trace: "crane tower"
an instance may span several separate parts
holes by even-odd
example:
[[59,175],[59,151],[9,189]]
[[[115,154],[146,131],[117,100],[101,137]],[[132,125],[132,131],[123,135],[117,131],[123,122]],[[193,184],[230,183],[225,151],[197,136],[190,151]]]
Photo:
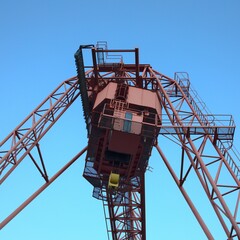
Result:
[[[115,240],[146,240],[145,187],[145,173],[149,166],[148,162],[154,147],[159,154],[159,160],[163,161],[176,184],[208,239],[214,239],[214,237],[188,193],[188,187],[186,183],[194,175],[198,180],[209,201],[209,203],[219,220],[219,225],[224,230],[226,239],[240,239],[240,234],[239,199],[240,201],[239,182],[240,173],[239,162],[239,156],[233,146],[233,140],[235,129],[235,124],[231,115],[214,115],[205,110],[202,103],[191,87],[188,74],[184,72],[175,73],[174,79],[166,76],[152,68],[150,64],[143,64],[139,62],[139,48],[125,50],[121,49],[108,49],[106,42],[99,42],[95,45],[81,45],[75,54],[77,76],[69,79],[60,84],[21,124],[0,143],[0,186],[4,183],[24,159],[28,156],[32,161],[44,180],[44,184],[25,201],[0,223],[0,230],[10,221],[69,167],[74,162],[85,152],[85,164],[83,176],[93,187],[93,197],[103,202],[108,238]],[[83,149],[54,175],[49,178],[39,144],[44,136],[78,97],[81,98],[88,139],[87,146]],[[84,63],[84,53],[90,53],[92,60],[89,66]],[[31,152],[36,151],[40,160],[36,160]],[[178,154],[178,159],[173,161],[171,154]],[[167,145],[176,147],[174,151],[169,151]]]

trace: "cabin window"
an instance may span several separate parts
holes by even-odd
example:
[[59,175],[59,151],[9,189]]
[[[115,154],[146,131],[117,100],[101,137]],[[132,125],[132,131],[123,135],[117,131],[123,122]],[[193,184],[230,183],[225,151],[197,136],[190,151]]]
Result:
[[125,113],[125,118],[123,127],[123,131],[126,132],[131,132],[132,119],[133,115],[132,113],[128,112]]

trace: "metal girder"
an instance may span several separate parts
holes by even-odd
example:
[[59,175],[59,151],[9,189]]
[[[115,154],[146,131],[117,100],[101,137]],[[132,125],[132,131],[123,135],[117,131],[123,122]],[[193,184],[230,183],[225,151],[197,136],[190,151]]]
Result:
[[[200,182],[228,238],[233,239],[240,236],[239,227],[239,187],[240,170],[236,161],[230,153],[235,129],[235,125],[232,116],[224,115],[214,115],[204,111],[194,92],[190,87],[189,79],[177,76],[176,79],[172,79],[154,70],[148,65],[138,64],[139,73],[138,82],[136,78],[136,68],[130,64],[123,64],[121,74],[118,74],[118,70],[112,69],[110,65],[102,66],[98,66],[98,84],[102,87],[106,86],[109,82],[118,80],[123,82],[132,86],[141,86],[141,88],[156,91],[162,106],[162,120],[159,137],[164,137],[170,140],[181,148],[180,161],[179,168],[177,172],[171,167],[171,163],[166,157],[163,159],[171,173],[189,205],[206,235],[209,239],[213,239],[213,236],[201,217],[201,214],[194,205],[183,186],[190,176],[190,172],[194,171]],[[86,77],[90,93],[93,88],[92,81],[94,75],[93,71],[89,71]],[[108,203],[111,208],[111,198]],[[229,195],[231,195],[231,201],[229,202]],[[163,154],[159,147],[156,148]],[[225,178],[228,181],[224,182]],[[112,219],[115,219],[113,214]]]
[[[92,49],[95,66],[85,73],[87,95],[91,101],[88,118],[97,93],[101,91],[108,83],[118,81],[133,86],[157,92],[162,109],[159,139],[163,137],[173,143],[180,148],[180,160],[178,164],[171,162],[171,157],[166,157],[163,146],[156,144],[157,149],[177,185],[194,214],[208,239],[214,239],[213,235],[201,216],[187,192],[186,182],[191,178],[191,172],[195,173],[228,239],[240,239],[240,233],[239,225],[240,221],[239,209],[240,195],[240,184],[239,180],[240,174],[239,165],[231,154],[235,126],[232,117],[223,115],[219,116],[207,113],[201,108],[201,104],[197,102],[195,94],[190,87],[188,77],[183,74],[177,75],[174,80],[154,70],[147,64],[138,64],[138,50],[108,50]],[[62,115],[80,94],[78,78],[75,77],[65,81],[24,120],[7,138],[0,143],[0,186],[23,160],[28,155],[46,183],[28,199],[5,220],[0,225],[0,229],[5,225],[76,160],[87,149],[85,148],[57,173],[49,179],[39,145],[39,142],[46,133]],[[114,240],[132,239],[146,240],[145,215],[145,198],[144,173],[141,173],[128,182],[128,191],[111,192],[107,189],[102,189],[102,195],[104,204],[108,230]],[[95,53],[101,53],[110,52],[135,52],[135,64],[123,64],[122,60],[119,64],[100,64],[96,67],[97,61]],[[35,159],[31,153],[35,147],[40,160]],[[218,117],[223,121],[219,124]]]
[[27,199],[18,207],[7,217],[1,222],[0,223],[0,230],[6,225],[18,214],[29,204],[42,192],[52,183],[64,172],[87,150],[87,147],[86,147],[83,149],[75,156],[65,165],[56,173],[50,178],[49,177],[48,181],[44,184]]
[[[44,180],[44,184],[14,211],[0,223],[0,229],[2,228],[44,190],[74,162],[85,152],[87,148],[85,148],[53,176],[49,178],[42,154],[39,145],[40,141],[44,136],[63,114],[79,96],[80,92],[79,93],[78,80],[76,76],[61,83],[38,107],[0,143],[0,186],[19,165],[28,155]],[[37,156],[31,153],[36,149]]]
[[[179,170],[180,173],[176,180],[177,173],[171,167],[171,163],[163,154],[163,152],[158,145],[157,149],[180,189],[183,189],[183,186],[189,176],[190,171],[194,170],[219,220],[225,232],[228,239],[236,239],[240,237],[240,231],[239,226],[240,220],[239,209],[240,193],[239,191],[240,187],[239,176],[240,170],[237,164],[229,154],[229,148],[232,144],[234,128],[230,120],[230,125],[222,129],[216,125],[214,120],[209,121],[208,116],[203,113],[188,89],[184,89],[176,80],[169,79],[160,74],[150,69],[151,74],[157,79],[159,91],[158,90],[159,98],[166,113],[171,126],[168,127],[169,135],[165,128],[159,135],[166,136],[178,145],[182,150],[180,165]],[[201,225],[209,240],[213,238],[205,224]],[[196,210],[189,204],[199,222],[203,223]]]
[[123,192],[121,191],[113,193],[107,189],[102,192],[104,194],[103,203],[105,210],[106,221],[108,234],[110,234],[113,240],[146,240],[145,201],[145,190],[144,173],[140,173],[140,175],[132,179],[129,183],[128,190]]
[[[28,154],[36,166],[42,176],[46,182],[48,182],[48,178],[46,170],[39,146],[39,142],[41,139],[47,132],[57,121],[68,108],[77,98],[79,94],[77,78],[73,77],[65,81],[58,86],[36,109],[19,125],[0,143],[0,186],[11,173]],[[37,148],[40,160],[40,163],[38,164],[31,154],[31,150],[35,147]]]

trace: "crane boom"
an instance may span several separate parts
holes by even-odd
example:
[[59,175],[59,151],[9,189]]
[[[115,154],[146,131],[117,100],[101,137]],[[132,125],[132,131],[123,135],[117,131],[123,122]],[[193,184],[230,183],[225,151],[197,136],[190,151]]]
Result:
[[[31,112],[29,116],[27,117],[0,143],[0,186],[6,181],[11,174],[28,155],[29,157],[40,174],[44,181],[43,185],[10,214],[0,223],[0,230],[13,218],[21,211],[35,198],[55,180],[60,175],[69,167],[69,162],[53,176],[49,178],[44,159],[39,145],[40,141],[59,119],[63,114],[79,96],[80,92],[79,93],[78,80],[76,76],[62,82],[39,106]],[[70,165],[80,156],[76,157],[70,161]],[[33,154],[34,149],[37,154]],[[87,150],[85,149],[80,155]]]

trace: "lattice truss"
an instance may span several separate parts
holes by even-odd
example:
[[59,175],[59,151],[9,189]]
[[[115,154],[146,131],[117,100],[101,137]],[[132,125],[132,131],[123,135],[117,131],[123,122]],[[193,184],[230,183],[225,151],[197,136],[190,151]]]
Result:
[[[28,154],[29,156],[47,183],[48,177],[40,149],[39,142],[46,133],[76,99],[79,95],[77,79],[76,77],[70,79],[65,81],[57,88],[46,99],[11,133],[1,142],[0,159],[0,184],[4,183],[3,182],[18,165]],[[39,155],[40,163],[39,165],[31,153],[31,151],[35,146]]]
[[132,179],[129,188],[128,186],[128,191],[115,193],[110,192],[107,190],[103,191],[104,198],[103,199],[103,204],[105,209],[105,213],[107,228],[109,235],[111,235],[113,240],[141,240],[145,234],[145,210],[144,202],[145,204],[144,181],[144,177],[141,173],[142,176],[139,176]]
[[80,95],[78,80],[76,76],[61,83],[38,107],[20,124],[0,143],[0,187],[4,182],[26,157],[28,156],[44,180],[44,184],[6,218],[0,223],[0,229],[2,228],[24,208],[45,189],[59,176],[75,161],[86,151],[86,147],[68,163],[54,175],[49,177],[39,143],[44,136],[63,114]]
[[[235,127],[232,116],[226,115],[214,115],[207,112],[194,91],[190,87],[189,79],[187,73],[177,73],[174,80],[154,70],[148,65],[140,66],[140,75],[133,69],[123,67],[118,71],[114,70],[103,73],[98,73],[98,77],[99,86],[104,88],[109,81],[121,81],[131,86],[136,86],[157,91],[163,110],[159,138],[165,137],[165,141],[169,140],[177,146],[180,150],[178,166],[165,156],[163,151],[160,146],[156,142],[156,148],[185,198],[208,238],[209,239],[214,239],[211,233],[198,212],[187,193],[184,187],[187,179],[190,178],[190,173],[195,172],[228,238],[231,239],[240,236],[239,225],[239,182],[240,170],[238,165],[239,161],[239,156],[231,149]],[[93,90],[91,84],[94,78],[94,71],[89,71],[87,76],[88,88],[89,91]],[[232,157],[233,154],[236,160]]]
[[[135,65],[126,68],[124,64],[119,67],[112,67],[100,74],[95,68],[86,72],[86,85],[89,96],[94,95],[94,89],[97,83],[100,92],[110,81],[121,81],[131,86],[135,86],[156,91],[162,106],[162,112],[159,137],[155,145],[157,150],[206,235],[210,239],[214,239],[210,231],[204,222],[187,193],[185,186],[194,171],[201,184],[225,232],[228,239],[236,239],[240,237],[239,222],[239,202],[240,198],[239,187],[240,170],[238,164],[239,159],[233,157],[234,153],[231,149],[235,126],[231,116],[219,116],[208,114],[204,111],[191,90],[188,77],[183,74],[177,74],[174,80],[152,69],[150,65],[138,65],[138,72]],[[78,79],[75,77],[65,81],[46,99],[4,140],[0,144],[0,183],[1,185],[27,155],[28,155],[44,179],[45,185],[35,193],[12,214],[0,224],[0,229],[4,226],[57,177],[87,149],[85,148],[54,176],[49,179],[39,146],[39,142],[45,134],[70,106],[80,94]],[[143,174],[137,180],[139,184],[131,184],[131,189],[122,196],[121,201],[115,201],[114,194],[106,192],[104,206],[108,208],[106,218],[113,239],[146,239],[145,228],[145,207]],[[178,162],[167,156],[167,152],[164,148],[162,137],[175,145],[180,153]],[[34,148],[38,153],[38,160],[30,153]]]
[[[228,238],[239,236],[239,211],[238,207],[239,203],[239,168],[230,155],[228,150],[232,143],[235,126],[231,117],[224,116],[220,116],[220,120],[216,119],[216,115],[204,114],[200,108],[200,104],[196,102],[190,91],[188,79],[185,75],[180,74],[176,76],[176,80],[170,79],[157,72],[150,70],[150,74],[158,80],[159,97],[166,114],[166,121],[164,116],[160,135],[164,136],[180,147],[181,151],[178,172],[174,171],[169,165],[175,166],[165,156],[163,152],[157,144],[156,148],[175,179],[179,188],[183,188],[186,181],[189,176],[191,171],[195,172],[213,208],[217,215]],[[203,228],[209,239],[214,239],[203,224]]]

